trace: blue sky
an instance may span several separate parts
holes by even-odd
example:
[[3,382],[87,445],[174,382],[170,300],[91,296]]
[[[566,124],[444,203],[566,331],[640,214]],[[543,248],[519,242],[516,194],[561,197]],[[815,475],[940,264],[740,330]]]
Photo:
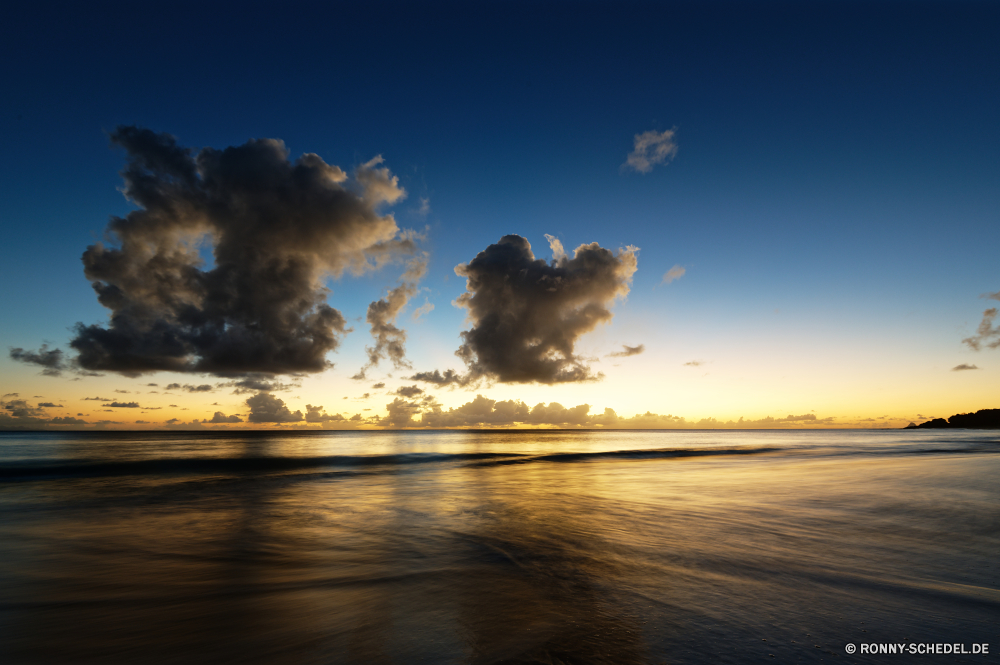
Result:
[[[348,171],[380,154],[408,196],[390,209],[401,227],[426,230],[427,274],[408,311],[427,300],[435,309],[418,322],[402,317],[414,370],[463,368],[454,355],[467,313],[451,304],[466,288],[453,269],[508,233],[527,237],[537,256],[551,256],[544,234],[556,235],[569,250],[583,243],[641,248],[628,299],[613,305],[614,321],[581,338],[579,351],[597,358],[625,345],[645,344],[645,355],[600,364],[606,381],[577,385],[494,385],[478,390],[492,398],[609,407],[624,415],[644,411],[726,419],[811,411],[845,423],[890,412],[899,420],[997,406],[997,350],[973,351],[960,341],[973,333],[988,303],[979,296],[1000,289],[996,248],[1000,239],[1000,126],[999,4],[993,3],[504,3],[484,5],[172,4],[157,8],[120,4],[72,7],[38,4],[15,7],[2,29],[4,159],[0,168],[3,290],[0,341],[6,347],[66,346],[72,324],[107,321],[83,274],[79,256],[102,235],[108,217],[133,210],[119,191],[125,154],[109,147],[108,132],[130,123],[175,135],[182,146],[223,148],[255,138],[281,138],[294,158],[309,151]],[[365,306],[396,284],[398,268],[331,282],[331,301],[355,327],[331,359],[337,367],[305,381],[301,402],[359,391],[348,379],[364,362]],[[637,133],[673,130],[677,156],[643,174],[622,168]],[[5,358],[3,392],[79,391]],[[478,391],[445,390],[436,397],[447,407],[463,404]],[[661,277],[675,264],[687,272],[669,285]],[[694,359],[719,381],[687,371]],[[628,386],[647,385],[640,395],[617,399]],[[371,398],[368,408],[384,411],[385,396]],[[87,381],[130,382],[112,375]],[[963,362],[979,370],[951,372]]]

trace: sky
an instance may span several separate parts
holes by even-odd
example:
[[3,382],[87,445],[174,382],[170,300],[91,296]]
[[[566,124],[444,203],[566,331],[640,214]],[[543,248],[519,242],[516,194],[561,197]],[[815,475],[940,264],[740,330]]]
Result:
[[169,3],[23,4],[10,10],[0,30],[3,154],[1,162],[0,429],[528,427],[892,427],[1000,405],[1000,259],[1000,49],[1000,3],[830,2],[781,3]]

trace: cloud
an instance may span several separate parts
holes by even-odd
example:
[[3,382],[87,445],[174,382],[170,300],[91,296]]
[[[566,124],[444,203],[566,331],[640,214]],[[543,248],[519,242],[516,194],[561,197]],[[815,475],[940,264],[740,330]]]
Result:
[[458,374],[455,370],[449,369],[442,374],[438,369],[431,372],[419,372],[411,376],[403,378],[411,380],[426,382],[441,386],[456,385],[463,386],[468,383],[468,377]]
[[626,345],[622,345],[623,349],[622,351],[609,353],[607,357],[627,357],[640,354],[644,352],[645,348],[644,344],[639,344],[638,346],[632,347]]
[[[330,367],[325,354],[335,350],[348,330],[342,313],[327,304],[325,280],[378,268],[415,251],[414,235],[400,230],[391,214],[382,214],[379,206],[396,202],[406,194],[378,157],[358,167],[351,176],[310,152],[293,161],[281,140],[255,138],[240,146],[196,151],[179,145],[173,136],[131,126],[119,126],[111,135],[111,142],[127,151],[123,193],[139,208],[124,217],[113,217],[106,231],[112,245],[92,244],[83,255],[84,268],[101,304],[111,310],[110,326],[78,324],[72,344],[84,369],[112,371],[131,376],[154,371],[201,372],[224,376],[318,372]],[[204,266],[199,248],[210,244],[215,265]]]
[[376,424],[391,428],[407,427],[426,428],[503,427],[539,427],[629,429],[702,429],[739,428],[752,429],[833,425],[833,417],[820,418],[813,414],[791,415],[781,418],[744,419],[723,421],[712,418],[689,421],[683,417],[648,412],[630,417],[619,417],[613,409],[606,408],[601,412],[591,413],[591,406],[585,403],[568,408],[557,402],[539,403],[532,407],[519,400],[496,401],[477,394],[475,399],[456,408],[445,409],[429,395],[420,401],[395,398],[392,403],[386,405],[387,416],[376,420]]
[[86,421],[81,419],[69,416],[64,416],[60,417],[56,417],[49,420],[49,424],[58,426],[73,425],[87,425]]
[[438,384],[470,382],[482,380],[519,383],[539,382],[547,384],[599,380],[582,358],[575,355],[574,346],[580,336],[613,318],[608,306],[615,300],[626,297],[637,265],[636,248],[631,246],[613,253],[595,243],[577,246],[571,259],[553,246],[554,257],[551,263],[535,257],[527,240],[517,235],[507,235],[480,253],[471,262],[455,267],[455,273],[467,279],[467,290],[454,303],[467,309],[472,328],[461,333],[464,342],[456,352],[468,368],[467,376],[458,379],[456,374],[420,373],[412,377]]
[[379,382],[371,386],[374,389],[380,389],[384,388],[386,384],[383,382]]
[[[998,308],[991,308],[983,311],[983,318],[977,329],[976,335],[961,340],[975,351],[979,351],[984,345],[988,348],[996,348],[1000,347],[1000,325],[996,326],[992,325],[994,320],[997,316],[998,312]],[[998,294],[986,294],[991,298],[995,297]]]
[[126,403],[114,401],[105,406],[112,408],[141,408],[137,402],[130,402]]
[[305,418],[306,422],[315,423],[326,423],[347,420],[340,414],[327,414],[323,406],[315,406],[307,404],[306,407],[307,410]]
[[796,416],[789,414],[787,417],[775,419],[774,422],[779,423],[785,423],[813,421],[819,420],[815,414],[807,414]]
[[980,369],[976,365],[964,364],[964,363],[956,366],[951,369],[951,371],[977,370]]
[[[57,417],[48,419],[41,407],[33,407],[24,400],[20,399],[6,400],[0,398],[0,430],[30,430],[45,429],[52,425],[58,426],[73,425],[86,425],[85,421],[68,416]],[[15,393],[10,393],[3,396],[4,398],[17,395]]]
[[292,413],[281,399],[267,393],[262,392],[246,399],[246,404],[252,409],[247,421],[258,423],[275,423],[298,422],[303,420],[303,416],[300,410]]
[[567,255],[561,241],[556,237],[549,234],[543,234],[549,244],[551,249],[554,262],[558,263],[567,259]]
[[418,208],[413,212],[420,217],[426,217],[430,213],[431,209],[428,197],[419,197],[419,204]]
[[265,392],[288,391],[301,385],[299,381],[293,381],[289,383],[283,383],[276,380],[271,380],[257,375],[253,375],[243,379],[215,384],[217,388],[223,388],[230,387],[234,388],[233,394],[245,394],[251,392]]
[[112,401],[112,400],[108,398],[98,397],[94,396],[96,397],[84,397],[83,400],[86,401],[95,401],[108,402]]
[[5,402],[0,402],[4,410],[8,412],[11,417],[18,418],[26,418],[45,417],[43,409],[30,406],[25,400],[16,399]]
[[634,147],[632,152],[628,154],[626,162],[621,166],[622,170],[630,169],[643,174],[649,173],[655,165],[669,162],[676,154],[678,149],[674,139],[675,129],[658,132],[652,130],[634,135]]
[[216,411],[211,419],[207,419],[202,422],[209,423],[239,423],[244,421],[239,416],[234,414],[228,416],[219,411]]
[[424,390],[415,385],[411,386],[405,386],[401,387],[396,390],[395,393],[404,397],[411,398],[424,393]]
[[693,360],[682,364],[685,366],[698,367],[703,365],[706,364],[705,361],[699,360]]
[[38,404],[38,408],[64,408],[64,406],[49,402],[43,402]]
[[44,368],[42,374],[48,376],[60,376],[67,367],[62,349],[49,349],[46,344],[42,344],[40,348],[37,352],[26,350],[19,347],[15,348],[13,347],[9,348],[9,357],[14,360],[28,364],[33,364],[38,365]]
[[364,379],[367,370],[378,365],[381,360],[388,359],[396,369],[412,367],[405,359],[406,331],[395,326],[395,320],[400,312],[417,291],[417,284],[426,271],[428,255],[424,254],[409,261],[407,269],[401,278],[401,284],[389,291],[386,297],[373,302],[368,307],[366,319],[370,326],[375,343],[374,347],[366,347],[369,362],[353,378]]
[[391,427],[405,427],[413,425],[413,416],[420,412],[420,407],[418,404],[396,397],[392,403],[386,405],[388,415],[378,423]]
[[[589,415],[590,406],[585,404],[567,408],[556,402],[548,404],[540,403],[533,408],[519,400],[497,401],[478,394],[475,399],[459,407],[446,410],[433,400],[423,403],[408,401],[398,398],[386,406],[389,415],[378,423],[390,427],[423,427],[440,428],[485,426],[490,427],[506,427],[518,425],[581,426],[595,426],[603,424],[607,418],[606,414]],[[617,424],[617,415],[613,420]],[[614,413],[609,408],[606,412]],[[414,419],[419,414],[420,420]]]
[[178,383],[171,383],[166,386],[165,390],[182,390],[193,393],[202,392],[209,392],[213,391],[213,386],[206,384],[197,385],[187,384],[182,385]]
[[668,284],[680,278],[686,274],[686,269],[678,265],[675,265],[667,271],[663,276],[661,284]]
[[430,312],[434,310],[434,305],[428,301],[425,301],[425,303],[415,309],[412,315],[412,320],[418,321],[424,316]]

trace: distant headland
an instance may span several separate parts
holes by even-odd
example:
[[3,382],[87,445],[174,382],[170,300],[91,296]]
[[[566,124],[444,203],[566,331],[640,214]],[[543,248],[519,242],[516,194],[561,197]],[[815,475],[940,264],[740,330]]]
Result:
[[942,418],[936,418],[917,425],[911,422],[905,429],[930,428],[957,428],[980,429],[1000,429],[1000,409],[983,409],[974,413],[956,414],[946,420]]

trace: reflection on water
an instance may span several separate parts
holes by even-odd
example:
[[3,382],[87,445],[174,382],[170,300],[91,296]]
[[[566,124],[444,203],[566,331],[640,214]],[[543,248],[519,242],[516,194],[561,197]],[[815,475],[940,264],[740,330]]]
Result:
[[814,663],[844,659],[847,642],[992,642],[999,653],[1000,443],[996,434],[965,432],[711,432],[389,433],[0,435],[0,663],[567,663],[739,663],[763,658]]

